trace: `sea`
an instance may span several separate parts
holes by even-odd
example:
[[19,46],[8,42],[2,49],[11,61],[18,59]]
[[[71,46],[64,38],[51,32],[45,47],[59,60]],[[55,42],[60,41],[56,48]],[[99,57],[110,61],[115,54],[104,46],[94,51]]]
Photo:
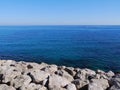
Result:
[[39,63],[44,62],[50,64],[54,64],[62,66],[64,65],[70,67],[88,68],[91,69],[95,70],[99,69],[107,71],[111,70],[116,72],[120,72],[120,26],[114,25],[54,25],[48,26],[45,25],[41,26],[0,26],[0,59],[3,60],[13,60],[20,61],[35,62]]

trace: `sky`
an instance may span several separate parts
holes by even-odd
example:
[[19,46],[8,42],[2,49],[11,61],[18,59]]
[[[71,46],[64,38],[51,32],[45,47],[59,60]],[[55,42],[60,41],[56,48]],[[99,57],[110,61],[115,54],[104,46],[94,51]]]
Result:
[[0,25],[120,25],[120,0],[0,0]]

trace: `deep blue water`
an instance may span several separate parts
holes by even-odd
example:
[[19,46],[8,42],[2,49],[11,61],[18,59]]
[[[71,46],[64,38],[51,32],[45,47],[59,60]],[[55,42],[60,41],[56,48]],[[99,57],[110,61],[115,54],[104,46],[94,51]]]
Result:
[[84,68],[96,69],[109,70],[120,71],[120,26],[0,26],[0,59],[13,59],[18,61],[21,60],[28,61],[41,62],[45,62],[60,65],[64,65],[77,67]]

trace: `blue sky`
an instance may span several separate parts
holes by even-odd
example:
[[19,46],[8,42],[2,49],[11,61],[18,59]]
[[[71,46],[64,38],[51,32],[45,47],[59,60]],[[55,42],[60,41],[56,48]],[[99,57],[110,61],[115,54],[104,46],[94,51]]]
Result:
[[120,25],[120,0],[0,0],[0,25]]

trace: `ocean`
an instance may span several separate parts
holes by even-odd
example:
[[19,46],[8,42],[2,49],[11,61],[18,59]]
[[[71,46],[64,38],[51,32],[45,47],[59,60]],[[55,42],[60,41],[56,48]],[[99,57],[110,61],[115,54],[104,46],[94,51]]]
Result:
[[57,26],[0,26],[0,59],[10,59],[18,61],[27,61],[40,63],[41,62],[45,62],[49,64],[65,65],[71,67],[89,68],[94,70],[101,69],[106,71],[111,70],[118,72],[120,71],[120,26],[105,26],[85,25],[81,26],[77,25],[60,26],[55,25]]

